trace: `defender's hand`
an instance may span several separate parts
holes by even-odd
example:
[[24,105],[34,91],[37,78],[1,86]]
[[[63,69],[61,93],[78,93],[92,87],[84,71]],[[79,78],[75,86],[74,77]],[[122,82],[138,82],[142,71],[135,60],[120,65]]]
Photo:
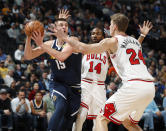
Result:
[[67,9],[63,10],[65,9],[61,9],[59,14],[59,18],[67,19],[67,18],[71,16],[69,13],[69,11]]
[[145,35],[146,36],[152,28],[153,27],[152,23],[148,20],[149,21],[144,21],[143,26],[139,25],[140,30],[141,34]]

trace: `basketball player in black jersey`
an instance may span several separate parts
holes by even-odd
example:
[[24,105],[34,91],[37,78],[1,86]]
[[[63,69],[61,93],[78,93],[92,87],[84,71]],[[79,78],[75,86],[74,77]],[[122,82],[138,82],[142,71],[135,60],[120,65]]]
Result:
[[[30,60],[35,58],[46,52],[50,55],[51,71],[51,81],[49,86],[50,90],[51,97],[54,101],[55,109],[55,111],[49,122],[48,127],[48,131],[64,131],[72,127],[73,120],[77,113],[80,105],[80,91],[81,69],[81,63],[82,55],[79,53],[75,52],[73,48],[68,44],[64,42],[60,39],[58,38],[54,40],[47,41],[43,43],[43,37],[40,32],[37,31],[33,33],[32,37],[27,37],[26,42],[24,53],[26,59]],[[68,34],[68,24],[65,17],[67,17],[69,12],[62,10],[59,15],[63,16],[55,22],[56,26],[57,27],[63,30],[65,34]],[[32,49],[31,44],[31,39],[33,39],[38,46],[34,49]]]

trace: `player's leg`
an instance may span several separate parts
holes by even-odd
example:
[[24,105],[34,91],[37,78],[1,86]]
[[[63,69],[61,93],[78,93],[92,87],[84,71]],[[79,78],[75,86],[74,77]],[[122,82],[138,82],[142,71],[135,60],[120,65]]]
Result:
[[53,130],[57,131],[61,131],[59,129],[63,123],[64,117],[64,113],[65,115],[67,107],[67,103],[66,101],[63,97],[59,96],[55,96],[57,97],[56,101],[54,101],[55,110],[48,124],[48,131],[55,131]]
[[51,98],[52,99],[54,104],[55,110],[48,124],[48,131],[62,131],[58,128],[63,124],[65,113],[66,115],[67,107],[67,100],[66,95],[67,97],[67,92],[66,87],[63,86],[65,85],[61,85],[61,84],[54,81],[52,81],[49,86],[50,90],[50,94]]
[[75,124],[74,131],[82,131],[82,127],[84,122],[85,122],[88,111],[88,109],[84,107],[80,106],[79,112],[77,116],[77,118]]
[[105,102],[106,102],[106,94],[105,85],[97,85],[96,83],[95,88],[95,93],[93,95],[93,99],[90,105],[90,108],[88,114],[93,115],[94,119],[93,120],[93,131],[96,131],[96,120],[97,116],[100,112],[103,107]]
[[92,131],[96,131],[95,126],[96,128],[96,119],[93,119],[93,126]]
[[79,108],[79,112],[78,112],[76,121],[73,127],[73,131],[82,131],[83,124],[85,121],[88,113],[89,107],[90,102],[91,104],[91,96],[89,92],[89,88],[93,85],[90,84],[90,86],[88,83],[82,82],[81,85],[82,89],[81,87],[81,101],[83,101],[79,104],[81,105]]
[[139,125],[131,123],[132,122],[128,119],[127,119],[122,122],[122,123],[125,128],[130,131],[143,131]]
[[108,124],[110,121],[106,119],[103,115],[98,115],[96,119],[96,123],[93,131],[108,131]]
[[[130,131],[142,131],[141,127],[138,126],[138,123],[142,116],[145,109],[148,105],[153,99],[155,92],[154,87],[152,81],[151,83],[147,82],[131,82],[131,86],[132,86],[134,90],[132,91],[137,92],[137,95],[136,95],[134,100],[136,100],[131,103],[132,107],[131,109],[132,113],[131,111],[128,118],[124,119],[122,123],[126,129],[127,128]],[[131,89],[130,90],[131,92]],[[143,92],[145,93],[142,93]]]

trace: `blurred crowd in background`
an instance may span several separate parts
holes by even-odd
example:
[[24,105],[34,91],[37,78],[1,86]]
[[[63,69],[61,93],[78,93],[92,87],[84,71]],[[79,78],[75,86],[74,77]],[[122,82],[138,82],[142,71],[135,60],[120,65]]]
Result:
[[[70,12],[71,16],[68,21],[69,25],[69,34],[79,37],[79,40],[87,43],[90,42],[90,31],[97,26],[109,31],[110,17],[111,15],[117,12],[125,13],[129,17],[130,21],[129,27],[127,31],[128,35],[138,38],[139,34],[139,24],[142,25],[144,20],[150,20],[153,24],[153,28],[143,42],[143,54],[149,71],[155,79],[156,94],[155,101],[160,110],[164,110],[163,104],[163,100],[166,95],[164,92],[166,84],[166,9],[166,0],[0,0],[0,88],[3,88],[8,92],[0,91],[0,95],[6,94],[11,102],[19,96],[21,92],[18,91],[20,90],[25,92],[23,93],[29,102],[31,108],[34,103],[30,100],[39,99],[35,95],[37,91],[42,91],[41,97],[42,101],[44,96],[48,97],[48,86],[50,75],[49,61],[47,60],[48,56],[47,54],[43,55],[38,58],[31,61],[24,60],[24,48],[26,37],[24,33],[24,27],[26,23],[32,20],[39,20],[44,24],[45,32],[47,35],[49,25],[54,22],[57,17],[61,8],[68,9]],[[107,97],[111,96],[121,85],[121,79],[118,77],[114,68],[110,65],[106,81],[105,81],[107,89]],[[50,99],[49,100],[47,109],[43,108],[44,113],[37,116],[44,118],[47,116],[49,118],[50,116],[54,109]],[[55,38],[52,36],[45,35],[44,41]],[[35,117],[35,112],[30,109],[32,113]],[[11,107],[11,111],[14,112],[13,107]],[[33,48],[37,45],[33,44]],[[42,120],[46,122],[45,119]],[[1,104],[0,109],[1,111]]]

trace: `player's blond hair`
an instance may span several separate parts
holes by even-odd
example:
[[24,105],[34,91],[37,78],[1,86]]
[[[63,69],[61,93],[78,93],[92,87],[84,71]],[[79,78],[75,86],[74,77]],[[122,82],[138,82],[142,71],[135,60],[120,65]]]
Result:
[[128,27],[129,20],[128,17],[121,13],[117,13],[111,16],[111,21],[113,21],[113,23],[117,25],[118,29],[118,31],[126,32],[126,31]]

